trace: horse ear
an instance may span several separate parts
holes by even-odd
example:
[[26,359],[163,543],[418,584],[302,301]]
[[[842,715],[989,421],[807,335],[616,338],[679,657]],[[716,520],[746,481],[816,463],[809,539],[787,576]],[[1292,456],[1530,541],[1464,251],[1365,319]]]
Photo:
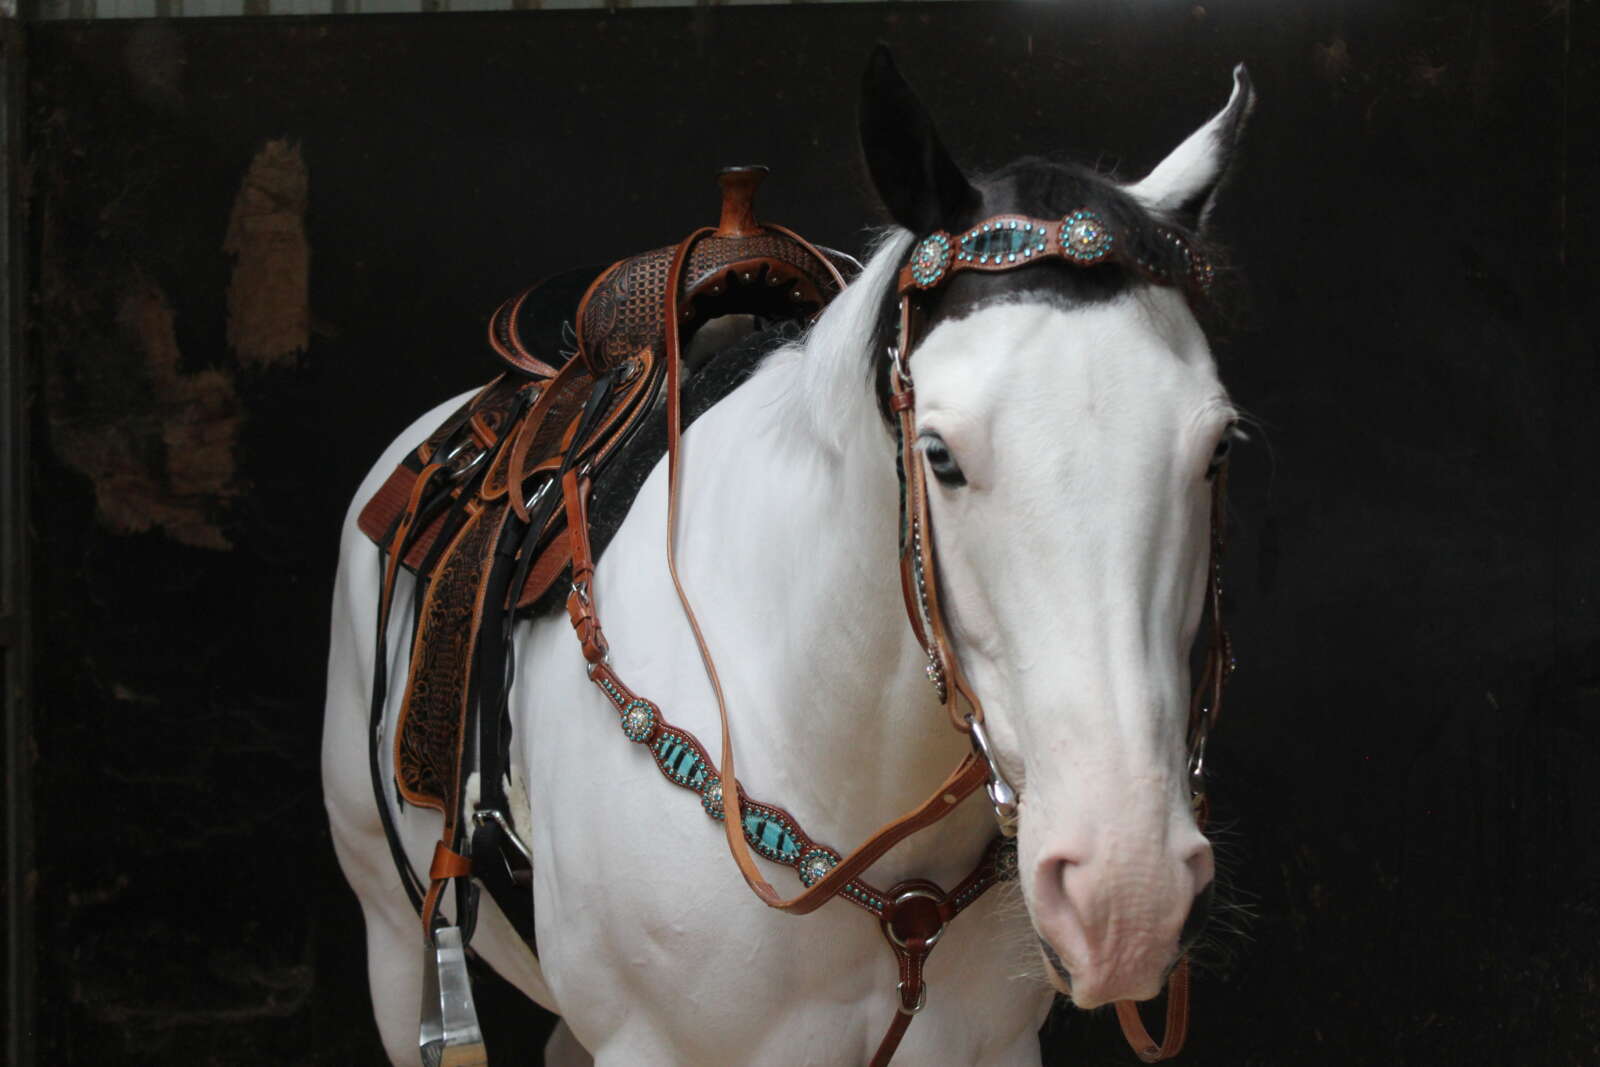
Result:
[[944,147],[927,111],[898,70],[887,47],[880,43],[873,49],[863,80],[859,122],[861,145],[874,186],[893,220],[917,235],[952,226],[953,220],[977,208],[979,196]]
[[1128,192],[1154,212],[1168,216],[1196,230],[1203,229],[1219,188],[1225,176],[1256,98],[1245,65],[1239,64],[1234,69],[1234,87],[1227,104],[1204,125],[1194,132],[1142,180],[1129,187]]

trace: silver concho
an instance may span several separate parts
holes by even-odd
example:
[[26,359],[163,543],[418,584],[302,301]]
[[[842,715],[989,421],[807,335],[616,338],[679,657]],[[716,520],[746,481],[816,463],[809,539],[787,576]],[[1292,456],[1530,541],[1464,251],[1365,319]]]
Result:
[[640,743],[648,742],[654,731],[656,722],[656,712],[654,706],[642,699],[634,699],[621,712],[621,728],[629,740]]
[[910,261],[910,272],[913,280],[919,287],[929,288],[938,284],[945,276],[952,258],[952,247],[949,237],[941,232],[936,232],[919,243]]
[[1060,229],[1059,241],[1064,255],[1079,265],[1089,265],[1102,261],[1110,252],[1114,243],[1114,235],[1097,213],[1081,208],[1065,218]]
[[722,785],[719,776],[713,775],[708,775],[702,787],[701,794],[701,802],[706,813],[714,819],[720,821],[724,820],[725,816],[723,805]]
[[809,888],[822,879],[838,863],[839,857],[829,849],[813,848],[803,855],[797,867],[799,876],[803,884]]

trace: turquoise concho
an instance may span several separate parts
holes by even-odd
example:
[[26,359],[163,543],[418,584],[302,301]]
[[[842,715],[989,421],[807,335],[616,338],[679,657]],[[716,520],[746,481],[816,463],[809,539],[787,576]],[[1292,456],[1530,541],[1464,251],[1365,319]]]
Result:
[[928,288],[938,284],[945,277],[952,259],[952,248],[949,237],[941,232],[936,232],[923,240],[917,247],[910,261],[911,278],[919,287]]
[[709,816],[718,821],[725,821],[725,815],[720,777],[716,775],[708,775],[704,780],[701,790],[701,799],[702,807]]
[[1112,250],[1114,239],[1112,232],[1097,214],[1086,209],[1080,209],[1065,218],[1061,225],[1059,239],[1063,255],[1079,265],[1089,265],[1103,261]]
[[774,810],[760,804],[748,803],[741,814],[746,838],[755,850],[769,859],[793,865],[801,850],[799,835],[786,819]]
[[823,848],[812,848],[801,857],[797,869],[802,883],[809,888],[822,879],[839,861],[838,855],[830,850]]
[[621,712],[621,728],[630,741],[641,743],[647,742],[654,732],[657,720],[656,708],[649,702],[642,699],[634,699]]
[[959,261],[981,265],[1004,264],[1026,261],[1046,251],[1047,237],[1045,226],[1014,219],[1002,219],[976,227],[961,238],[957,255]]

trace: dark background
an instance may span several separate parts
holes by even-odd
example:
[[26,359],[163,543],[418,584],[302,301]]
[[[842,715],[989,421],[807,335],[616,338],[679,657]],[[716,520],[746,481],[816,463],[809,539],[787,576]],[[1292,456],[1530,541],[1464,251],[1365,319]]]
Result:
[[[317,775],[327,610],[342,509],[378,450],[423,409],[494,373],[479,336],[491,307],[535,276],[664,244],[715,216],[714,168],[754,160],[773,166],[762,211],[817,240],[858,251],[874,211],[854,149],[854,90],[871,41],[888,39],[964,163],[982,169],[1025,152],[1062,152],[1135,178],[1226,100],[1232,63],[1247,61],[1262,98],[1217,221],[1247,295],[1216,343],[1226,383],[1262,427],[1235,465],[1228,581],[1241,668],[1212,755],[1231,895],[1249,909],[1198,982],[1187,1064],[1600,1064],[1600,823],[1594,798],[1600,751],[1597,357],[1592,300],[1596,181],[1595,2],[1271,5],[906,4],[346,19],[35,25],[27,33],[26,107],[34,573],[37,1054],[42,1063],[376,1064],[358,910],[328,846]],[[297,145],[305,168],[311,336],[303,354],[244,360],[228,343],[226,226],[250,161],[275,138]],[[1110,1017],[1060,1014],[1045,1032],[1046,1063],[1133,1063]],[[548,1017],[481,986],[497,1063],[537,1044]]]

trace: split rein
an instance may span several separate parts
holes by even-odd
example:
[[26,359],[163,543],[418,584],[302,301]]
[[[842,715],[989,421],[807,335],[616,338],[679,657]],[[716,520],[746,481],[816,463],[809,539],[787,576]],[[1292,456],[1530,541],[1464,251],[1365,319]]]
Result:
[[[982,708],[952,650],[940,602],[925,471],[915,450],[915,388],[908,366],[922,316],[920,299],[962,271],[1001,272],[1052,260],[1083,267],[1116,260],[1158,285],[1184,287],[1193,299],[1210,287],[1212,268],[1177,230],[1156,228],[1181,271],[1123,252],[1113,231],[1094,211],[1080,210],[1061,219],[1044,220],[1012,215],[994,216],[958,236],[939,231],[921,240],[898,276],[899,316],[897,343],[890,349],[890,417],[896,431],[901,489],[900,574],[907,616],[928,661],[927,673],[954,728],[970,737],[971,750],[922,804],[881,827],[847,857],[811,839],[784,809],[749,798],[737,778],[726,699],[712,656],[676,568],[675,539],[681,478],[681,368],[679,296],[690,251],[711,229],[698,230],[678,245],[666,282],[665,335],[668,481],[667,556],[669,571],[715,696],[723,736],[717,772],[693,735],[665,722],[657,705],[631,691],[614,671],[591,593],[594,562],[585,527],[590,480],[581,466],[566,470],[561,480],[571,546],[572,584],[566,605],[594,683],[618,711],[625,736],[647,746],[668,780],[698,792],[707,815],[722,823],[730,852],[749,886],[766,905],[797,916],[810,913],[838,895],[875,916],[898,965],[897,1011],[870,1064],[887,1065],[912,1019],[926,1005],[925,962],[950,921],[997,881],[1016,877],[1017,794],[1006,779],[989,743]],[[981,785],[985,786],[1001,831],[970,874],[950,892],[929,881],[911,878],[883,892],[861,878],[868,868],[903,839],[940,821]],[[1220,711],[1224,683],[1232,663],[1221,615],[1222,504],[1226,465],[1214,475],[1207,602],[1212,640],[1190,708],[1188,730],[1190,795],[1199,823],[1205,820],[1204,759],[1206,739]],[[1151,1038],[1133,1001],[1117,1002],[1118,1016],[1130,1045],[1145,1063],[1168,1059],[1182,1050],[1188,1019],[1188,968],[1185,956],[1170,975],[1164,1040]],[[762,876],[751,851],[795,868],[805,889],[786,899]],[[819,256],[828,260],[795,233],[769,224]]]

